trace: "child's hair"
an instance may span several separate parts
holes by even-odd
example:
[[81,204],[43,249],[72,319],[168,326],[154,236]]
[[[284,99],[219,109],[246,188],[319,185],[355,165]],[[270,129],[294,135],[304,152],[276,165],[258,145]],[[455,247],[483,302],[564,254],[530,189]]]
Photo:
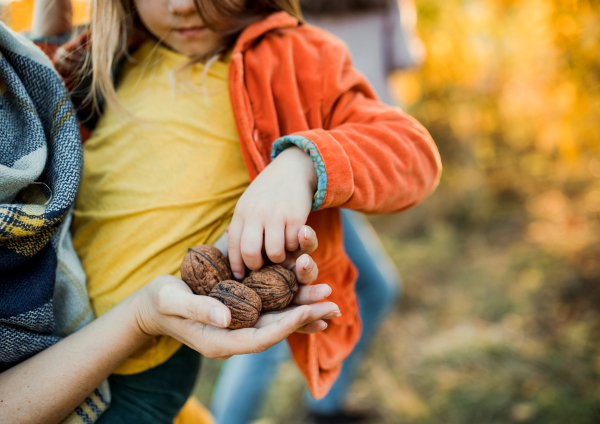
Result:
[[[84,72],[92,75],[91,97],[94,107],[99,106],[101,99],[113,105],[119,105],[113,81],[113,67],[119,60],[127,55],[129,41],[136,30],[145,30],[135,11],[133,0],[91,0],[91,53],[87,57]],[[193,62],[205,61],[213,56],[222,54],[232,47],[239,34],[249,25],[273,12],[284,11],[303,22],[298,0],[194,0],[198,12],[205,26],[211,30],[223,34],[223,43],[215,50],[202,57],[192,58]]]
[[299,2],[303,12],[309,15],[330,15],[347,13],[362,12],[388,9],[390,0],[300,0]]

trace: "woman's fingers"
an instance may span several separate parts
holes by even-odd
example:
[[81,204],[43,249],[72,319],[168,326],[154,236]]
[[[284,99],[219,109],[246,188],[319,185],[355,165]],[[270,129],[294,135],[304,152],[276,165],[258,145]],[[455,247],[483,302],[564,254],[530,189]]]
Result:
[[318,248],[318,240],[315,231],[310,226],[302,225],[296,234],[298,242],[297,248],[293,251],[288,250],[285,261],[280,264],[289,269],[293,269],[298,258],[304,254],[310,255]]
[[304,326],[310,323],[323,319],[329,319],[334,318],[341,315],[339,308],[336,303],[330,302],[323,302],[317,304],[311,305],[312,310],[301,326]]
[[248,328],[230,331],[224,335],[222,330],[206,327],[203,332],[203,339],[202,346],[193,347],[201,352],[206,356],[212,358],[219,358],[237,354],[242,354],[260,352],[283,340],[302,326],[312,312],[312,308],[308,306],[300,306],[277,316],[276,319],[270,319],[258,328]]
[[307,305],[319,302],[329,296],[333,292],[330,286],[326,284],[318,284],[320,285],[308,286],[299,286],[298,292],[294,298],[292,302],[298,305]]
[[316,264],[312,258],[307,254],[303,254],[305,255],[300,256],[296,261],[295,271],[297,278],[299,284],[308,285],[313,283],[317,279],[318,273],[318,268]]
[[296,331],[297,333],[312,334],[322,331],[326,329],[328,325],[327,324],[324,320],[319,320],[312,323],[310,323],[305,326],[301,327]]
[[[324,330],[326,326],[323,320],[339,316],[339,307],[330,301],[310,305],[294,306],[282,311],[262,314],[254,328],[231,330],[225,328],[232,319],[228,308],[215,299],[205,296],[194,295],[183,281],[173,276],[161,276],[153,282],[155,304],[161,318],[163,331],[150,333],[171,335],[210,358],[223,358],[236,354],[242,354],[262,351],[283,340],[294,332],[313,333]],[[329,292],[327,284],[313,287],[302,287],[301,298],[307,300],[320,298],[325,293]]]
[[300,229],[298,233],[298,237],[300,254],[311,254],[317,249],[318,245],[318,240],[315,231],[311,227],[307,225],[303,225]]
[[[312,322],[322,319],[329,319],[339,315],[339,308],[334,302],[324,302],[310,305],[311,310],[303,322],[300,323],[297,328],[302,327]],[[304,308],[307,306],[292,306],[281,311],[265,313],[261,314],[255,326],[257,328],[262,328],[284,319],[284,317],[300,308]]]

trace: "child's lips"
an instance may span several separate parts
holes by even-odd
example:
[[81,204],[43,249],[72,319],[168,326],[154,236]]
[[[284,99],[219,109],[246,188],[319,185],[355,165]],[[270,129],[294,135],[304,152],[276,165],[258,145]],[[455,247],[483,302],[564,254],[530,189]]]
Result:
[[181,28],[176,29],[176,31],[180,36],[188,38],[189,37],[193,37],[198,35],[204,31],[205,27],[203,26],[195,26],[197,27]]

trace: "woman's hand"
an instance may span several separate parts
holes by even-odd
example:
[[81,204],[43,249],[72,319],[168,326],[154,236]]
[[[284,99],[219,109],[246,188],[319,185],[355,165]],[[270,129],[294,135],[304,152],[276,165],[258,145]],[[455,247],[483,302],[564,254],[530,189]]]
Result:
[[316,279],[318,275],[317,265],[309,255],[319,246],[315,232],[309,226],[301,226],[296,235],[298,248],[293,252],[288,252],[281,264],[295,273],[299,284],[299,290],[292,302],[291,306],[282,311],[262,314],[254,327],[236,330],[226,329],[231,320],[230,310],[219,301],[210,297],[194,295],[188,286],[181,280],[172,276],[162,276],[157,278],[134,295],[137,320],[142,331],[149,336],[165,334],[177,339],[208,357],[224,359],[234,354],[260,352],[286,338],[293,332],[313,333],[324,330],[327,326],[324,320],[341,316],[338,305],[330,302],[318,303],[331,294],[331,288],[325,284],[310,286]]
[[305,223],[310,212],[314,194],[317,188],[318,179],[311,159],[304,151],[294,146],[285,150],[258,175],[241,197],[236,206],[228,234],[228,250],[232,271],[237,279],[243,278],[246,266],[254,271],[261,268],[264,262],[262,255],[264,239],[264,250],[268,258],[274,263],[280,263],[286,260],[286,251],[295,253],[300,247],[298,233]]
[[301,286],[297,297],[297,305],[280,312],[262,315],[254,327],[235,330],[224,328],[230,323],[231,317],[229,309],[219,301],[210,297],[195,295],[183,281],[173,276],[165,275],[156,278],[149,284],[137,292],[134,299],[137,322],[142,332],[148,336],[169,335],[210,358],[226,359],[230,355],[260,352],[281,341],[300,328],[306,331],[320,331],[310,325],[325,318],[333,318],[339,314],[337,305],[330,302],[312,304],[324,298],[323,294],[329,292],[327,285],[313,286]]

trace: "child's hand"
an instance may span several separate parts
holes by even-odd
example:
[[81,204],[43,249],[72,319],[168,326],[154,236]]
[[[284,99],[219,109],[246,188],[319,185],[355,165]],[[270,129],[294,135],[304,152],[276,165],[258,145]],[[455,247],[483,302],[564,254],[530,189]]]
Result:
[[261,268],[264,262],[262,252],[264,238],[264,249],[269,259],[276,264],[286,260],[286,251],[291,252],[297,251],[299,247],[299,231],[306,222],[313,200],[313,196],[317,188],[317,175],[310,157],[298,147],[290,147],[284,151],[259,174],[238,201],[228,232],[228,252],[232,270],[235,277],[240,280],[245,274],[245,266],[253,270]]
[[235,354],[243,354],[263,351],[286,338],[294,332],[299,330],[310,333],[320,331],[326,327],[322,320],[339,316],[338,306],[330,302],[314,304],[328,295],[331,291],[328,285],[301,286],[294,302],[299,306],[293,306],[283,311],[262,315],[254,327],[234,330],[224,328],[230,323],[231,318],[229,309],[217,300],[206,296],[194,295],[183,281],[173,276],[166,275],[158,277],[133,295],[136,320],[141,331],[149,336],[166,335],[173,337],[208,357],[223,359]]
[[[300,229],[297,235],[298,247],[295,251],[291,252],[286,251],[286,258],[280,265],[294,272],[298,282],[301,286],[299,291],[292,301],[292,304],[301,305],[318,302],[331,294],[331,288],[327,285],[323,284],[309,287],[302,287],[302,285],[310,285],[315,281],[318,275],[318,267],[310,255],[318,248],[318,242],[316,234],[312,228],[304,224]],[[323,330],[328,326],[323,320],[318,320],[309,324],[305,327],[299,328],[296,332],[311,333]],[[214,243],[224,254],[227,254],[227,233]],[[328,319],[337,317],[342,314],[338,311],[334,311],[323,318]]]

